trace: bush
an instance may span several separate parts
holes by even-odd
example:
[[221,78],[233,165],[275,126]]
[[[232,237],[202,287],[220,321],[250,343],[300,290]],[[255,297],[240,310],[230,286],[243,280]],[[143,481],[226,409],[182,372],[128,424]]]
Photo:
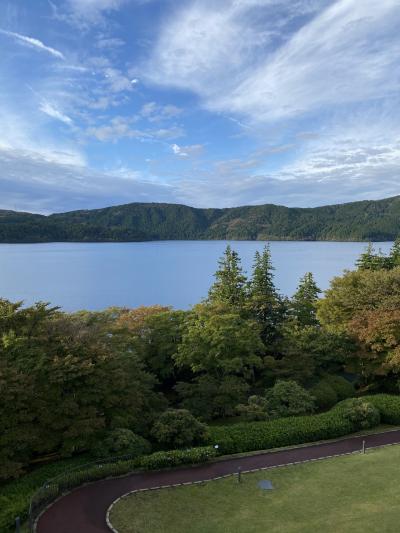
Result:
[[306,414],[314,412],[314,399],[309,392],[302,387],[296,382],[292,380],[282,381],[284,380],[278,380],[272,388],[267,390],[266,394],[268,415],[271,417],[283,417]]
[[182,409],[169,409],[162,414],[156,421],[151,431],[151,435],[161,444],[169,448],[179,448],[204,443],[208,436],[208,430],[207,426],[196,419],[188,410]]
[[372,403],[362,398],[354,398],[352,399],[344,400],[341,404],[343,411],[343,415],[353,423],[356,429],[367,429],[378,426],[380,422],[380,412]]
[[310,392],[315,399],[316,404],[319,409],[328,409],[334,406],[338,401],[338,396],[336,392],[326,380],[322,380],[309,390]]
[[329,384],[336,393],[339,401],[349,398],[353,397],[355,394],[355,390],[353,385],[347,380],[343,377],[338,375],[331,375],[326,377],[323,381]]
[[392,424],[396,425],[400,424],[400,396],[397,396],[385,394],[377,394],[363,397],[363,399],[369,402],[375,406],[379,410],[381,417],[381,422],[388,424]]
[[169,468],[181,465],[202,463],[207,461],[216,456],[216,451],[213,446],[207,446],[205,447],[200,447],[183,450],[175,450],[164,452],[156,452],[150,455],[140,458],[138,465],[140,468],[149,469],[154,469]]
[[151,449],[151,445],[147,440],[128,429],[119,428],[112,430],[106,435],[104,439],[96,443],[91,451],[95,457],[110,457],[124,455],[128,455],[134,458],[144,454],[150,453]]
[[268,416],[267,410],[268,402],[266,398],[262,396],[253,395],[248,398],[248,404],[239,404],[237,407],[237,411],[246,419],[250,421],[254,421],[267,420]]

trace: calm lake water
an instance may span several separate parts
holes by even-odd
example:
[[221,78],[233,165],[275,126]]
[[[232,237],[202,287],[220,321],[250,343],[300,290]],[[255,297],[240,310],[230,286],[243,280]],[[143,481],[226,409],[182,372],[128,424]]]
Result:
[[[206,296],[220,257],[224,251],[228,241],[164,241],[160,242],[132,243],[65,243],[0,245],[0,296],[14,301],[23,300],[28,304],[41,300],[60,306],[69,311],[81,309],[99,310],[109,306],[170,305],[176,308],[186,309]],[[312,271],[321,289],[326,289],[332,276],[341,274],[344,269],[352,268],[356,259],[366,247],[366,243],[316,242],[271,242],[271,249],[275,272],[276,285],[284,295],[293,295],[299,279],[306,271]],[[240,254],[244,270],[250,272],[255,250],[261,251],[265,243],[250,241],[237,241],[228,243]],[[376,247],[387,253],[392,243],[377,243]]]

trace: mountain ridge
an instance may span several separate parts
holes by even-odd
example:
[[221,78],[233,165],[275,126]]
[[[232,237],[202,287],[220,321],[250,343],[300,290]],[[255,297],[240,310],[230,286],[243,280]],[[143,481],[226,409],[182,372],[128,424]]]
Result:
[[46,215],[0,209],[0,243],[65,242],[123,242],[165,240],[282,240],[392,241],[400,234],[400,195],[380,200],[369,200],[307,208],[289,207],[274,204],[252,205],[227,208],[197,208],[180,204],[156,203],[133,203],[88,210],[77,210]]

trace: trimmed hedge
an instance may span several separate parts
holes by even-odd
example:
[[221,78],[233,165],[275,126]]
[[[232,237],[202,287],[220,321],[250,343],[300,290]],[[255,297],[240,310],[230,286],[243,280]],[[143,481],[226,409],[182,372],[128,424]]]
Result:
[[219,445],[219,454],[230,454],[289,446],[344,436],[360,429],[344,415],[344,409],[340,407],[335,407],[328,412],[316,415],[283,418],[264,422],[242,423],[225,426],[214,426],[210,428],[211,442]]
[[169,468],[181,465],[204,463],[216,456],[216,451],[213,446],[206,446],[204,447],[200,447],[183,450],[176,450],[164,452],[156,452],[150,455],[142,456],[138,461],[138,467],[151,470],[152,469],[156,469]]
[[400,396],[391,395],[387,394],[378,394],[376,395],[370,395],[362,397],[364,399],[368,401],[374,405],[379,411],[381,416],[381,422],[388,424],[399,425],[400,423]]

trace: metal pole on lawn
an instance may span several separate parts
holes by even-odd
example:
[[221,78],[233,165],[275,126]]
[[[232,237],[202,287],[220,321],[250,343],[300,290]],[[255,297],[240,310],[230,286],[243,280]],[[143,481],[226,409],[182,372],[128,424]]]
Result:
[[362,452],[364,455],[366,450],[365,445],[365,440],[363,440],[362,443]]
[[238,483],[241,483],[241,466],[239,466],[238,469]]

